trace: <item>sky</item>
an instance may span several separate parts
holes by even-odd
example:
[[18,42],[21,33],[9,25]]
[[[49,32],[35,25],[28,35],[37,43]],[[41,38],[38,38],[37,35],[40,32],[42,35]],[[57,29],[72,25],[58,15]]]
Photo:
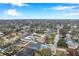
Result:
[[0,19],[79,19],[79,4],[77,3],[78,4],[74,3],[0,3]]

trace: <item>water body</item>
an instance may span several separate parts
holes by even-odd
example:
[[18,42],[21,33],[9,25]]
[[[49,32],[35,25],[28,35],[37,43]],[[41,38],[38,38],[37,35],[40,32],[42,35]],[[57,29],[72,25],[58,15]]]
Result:
[[24,49],[15,55],[18,56],[32,56],[32,55],[35,50],[34,49],[26,48]]
[[41,48],[41,44],[40,43],[36,43],[30,42],[27,47],[26,47],[21,51],[16,54],[16,56],[32,56],[34,51],[35,51]]
[[35,43],[31,42],[28,44],[28,48],[30,48],[36,50],[41,49],[41,43]]

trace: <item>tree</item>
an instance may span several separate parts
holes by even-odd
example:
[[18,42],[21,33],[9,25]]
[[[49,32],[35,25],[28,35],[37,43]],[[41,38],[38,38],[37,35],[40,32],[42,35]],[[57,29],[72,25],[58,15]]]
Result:
[[4,46],[4,42],[5,40],[4,39],[0,37],[0,46]]
[[35,51],[33,52],[33,56],[37,56],[35,55],[40,56],[51,56],[51,53],[50,49],[44,49],[40,51]]
[[65,41],[63,37],[62,40],[61,38],[57,44],[59,48],[60,47],[62,48],[64,48],[62,47],[67,48],[67,43],[66,45]]
[[46,40],[47,45],[48,44],[52,44],[54,40],[54,38],[56,34],[56,33],[53,32],[51,35],[51,37]]

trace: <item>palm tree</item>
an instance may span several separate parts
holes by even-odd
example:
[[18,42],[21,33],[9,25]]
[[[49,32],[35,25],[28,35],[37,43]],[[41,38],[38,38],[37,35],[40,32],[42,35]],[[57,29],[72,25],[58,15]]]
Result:
[[0,37],[0,46],[4,46],[4,42],[5,40],[4,39]]

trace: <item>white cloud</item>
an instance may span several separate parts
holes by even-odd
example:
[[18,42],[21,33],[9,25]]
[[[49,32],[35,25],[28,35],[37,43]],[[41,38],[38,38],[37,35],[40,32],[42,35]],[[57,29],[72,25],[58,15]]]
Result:
[[79,15],[79,12],[75,13],[76,12],[72,12],[70,13],[65,13],[62,15],[68,16],[72,16]]
[[14,6],[24,7],[23,6],[29,7],[29,4],[19,3],[10,3]]
[[79,6],[58,6],[56,7],[51,7],[46,9],[57,10],[71,10]]
[[5,16],[6,15],[11,16],[19,16],[23,14],[19,12],[14,9],[10,9],[6,11],[4,11]]
[[59,6],[57,7],[52,8],[50,9],[60,10],[64,10],[76,8],[73,6]]
[[67,10],[72,9],[77,7],[75,6],[60,6],[56,7],[50,9],[61,10]]

